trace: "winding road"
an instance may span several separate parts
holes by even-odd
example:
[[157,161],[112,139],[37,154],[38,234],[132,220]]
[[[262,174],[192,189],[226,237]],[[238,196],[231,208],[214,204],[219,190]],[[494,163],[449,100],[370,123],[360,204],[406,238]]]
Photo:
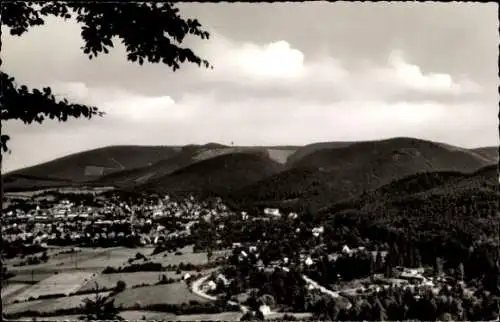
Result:
[[[213,301],[217,300],[217,297],[213,296],[207,294],[201,290],[201,285],[206,282],[206,281],[210,276],[209,274],[198,279],[192,283],[191,288],[192,292],[197,295],[203,298]],[[323,293],[328,295],[334,298],[340,297],[339,292],[332,291],[321,285],[316,282],[305,275],[302,275],[302,277],[307,284],[308,285],[312,285],[314,289],[316,289]],[[234,301],[228,301],[228,304],[232,305],[239,306],[240,309],[244,314],[251,310],[248,307]],[[269,315],[278,313],[276,312],[270,311]]]

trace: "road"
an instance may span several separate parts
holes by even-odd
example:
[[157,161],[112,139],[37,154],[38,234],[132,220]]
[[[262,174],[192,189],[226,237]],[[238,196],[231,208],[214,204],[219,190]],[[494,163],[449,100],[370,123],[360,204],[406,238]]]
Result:
[[311,279],[305,275],[301,275],[304,280],[308,285],[312,285],[314,289],[317,289],[321,292],[325,294],[329,295],[334,298],[338,298],[340,296],[339,293],[339,292],[332,291],[319,284],[315,281]]
[[[201,285],[206,282],[210,275],[205,276],[200,278],[192,283],[191,288],[192,292],[197,295],[203,298],[213,301],[217,299],[215,296],[208,295],[201,290]],[[323,293],[332,297],[337,298],[342,297],[341,296],[339,291],[334,291],[330,290],[323,286],[319,284],[305,275],[301,275],[307,285],[312,285],[314,289],[316,289]],[[240,310],[245,313],[251,310],[242,304],[232,301],[228,301],[228,304],[232,305],[236,305],[240,307]],[[353,287],[352,289],[348,289],[342,290],[347,292],[351,291],[355,291],[358,289]],[[272,311],[268,314],[276,314],[277,312]]]
[[[192,283],[191,288],[192,292],[197,295],[203,298],[214,301],[218,299],[217,298],[213,296],[207,294],[203,292],[200,288],[203,283],[210,277],[210,275],[206,275],[206,276],[200,278]],[[229,300],[227,304],[238,306],[243,313],[244,314],[248,312],[249,308],[234,301]]]

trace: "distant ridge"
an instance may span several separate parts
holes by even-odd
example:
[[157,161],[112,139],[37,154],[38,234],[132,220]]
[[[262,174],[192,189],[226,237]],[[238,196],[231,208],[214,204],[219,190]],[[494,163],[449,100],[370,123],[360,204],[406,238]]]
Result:
[[94,186],[111,186],[141,191],[145,188],[161,192],[174,191],[185,191],[219,193],[232,198],[240,203],[280,203],[321,204],[350,197],[411,175],[427,172],[444,171],[469,172],[498,162],[498,149],[494,147],[466,149],[442,143],[410,138],[401,138],[355,142],[324,142],[301,146],[232,146],[211,142],[202,145],[194,144],[183,146],[110,146],[74,154],[35,166],[11,172],[3,176],[5,191],[81,185]]

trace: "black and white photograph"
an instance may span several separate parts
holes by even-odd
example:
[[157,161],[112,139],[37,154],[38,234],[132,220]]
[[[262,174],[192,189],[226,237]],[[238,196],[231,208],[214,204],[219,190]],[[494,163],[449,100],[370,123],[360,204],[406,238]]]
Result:
[[92,321],[96,320],[167,321],[500,321],[499,99],[499,5],[495,2],[325,2],[210,2],[4,1],[0,3],[1,37],[0,97],[1,115],[1,240],[0,249],[1,321]]

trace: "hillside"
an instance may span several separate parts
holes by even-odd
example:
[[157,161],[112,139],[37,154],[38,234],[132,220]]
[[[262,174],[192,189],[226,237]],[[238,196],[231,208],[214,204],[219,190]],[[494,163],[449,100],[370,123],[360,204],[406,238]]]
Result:
[[294,166],[296,162],[309,155],[317,151],[325,149],[329,149],[342,148],[353,144],[357,142],[321,142],[319,143],[315,143],[303,146],[298,148],[294,153],[290,155],[287,161],[288,166],[290,167]]
[[499,148],[497,147],[482,147],[484,148],[479,148],[471,149],[471,151],[489,160],[498,162],[499,160]]
[[354,143],[341,147],[318,150],[296,161],[292,168],[237,191],[232,194],[232,199],[242,204],[283,202],[303,205],[310,203],[320,207],[332,202],[356,196],[364,191],[376,188],[402,178],[419,173],[438,171],[446,171],[469,172],[474,171],[491,163],[466,151],[447,148],[432,142],[406,138],[396,138],[387,140]]
[[264,153],[234,153],[230,154],[226,154],[197,162],[176,171],[172,173],[139,186],[137,188],[143,190],[149,190],[159,192],[225,192],[241,188],[270,176],[276,173],[282,169],[282,165],[272,160]]
[[40,178],[47,177],[60,180],[67,180],[77,182],[81,182],[91,180],[110,173],[146,166],[149,164],[165,159],[176,153],[176,148],[172,147],[158,146],[111,146],[73,154],[31,167],[18,170],[9,173],[5,175],[6,177],[15,175],[34,176]]
[[111,173],[100,178],[95,181],[94,184],[111,185],[118,187],[129,187],[142,184],[148,181],[157,179],[161,177],[172,173],[177,170],[196,162],[193,157],[196,155],[196,151],[190,150],[186,151],[181,151],[174,155],[164,160],[159,161],[149,166]]
[[444,171],[428,172],[411,175],[382,186],[378,188],[366,191],[360,195],[323,208],[320,211],[334,213],[342,209],[361,209],[367,205],[382,204],[396,201],[399,203],[409,199],[418,198],[425,198],[431,195],[462,195],[465,193],[473,194],[481,191],[488,191],[493,193],[498,190],[498,169],[497,165],[491,165],[482,168],[474,172],[467,173],[463,173],[455,171]]
[[[5,191],[66,186],[77,186],[81,184],[96,186],[115,186],[121,188],[131,188],[145,185],[187,167],[186,171],[191,171],[190,165],[212,159],[217,163],[220,156],[245,153],[258,154],[280,165],[278,171],[269,171],[269,177],[257,175],[264,182],[258,183],[250,180],[250,185],[233,194],[238,200],[244,199],[249,202],[281,202],[285,200],[291,203],[306,199],[314,203],[324,204],[328,200],[344,199],[358,194],[367,189],[375,188],[397,179],[417,173],[437,171],[473,171],[498,160],[497,148],[489,147],[469,150],[445,144],[409,138],[396,138],[380,141],[352,142],[326,142],[307,145],[303,147],[295,146],[227,146],[216,143],[209,143],[204,145],[168,146],[119,146],[107,147],[74,154],[35,166],[15,171],[3,176]],[[220,181],[227,181],[227,175],[217,172],[221,177]],[[219,180],[212,174],[212,183]],[[209,191],[214,190],[205,185]]]
[[147,182],[155,180],[172,173],[175,171],[195,163],[225,155],[239,153],[246,153],[266,155],[272,160],[278,163],[284,164],[288,155],[295,151],[290,149],[252,147],[227,147],[213,143],[208,145],[198,146],[193,145],[182,147],[178,153],[164,160],[159,161],[149,166],[122,171],[113,173],[102,177],[95,181],[95,184],[112,185],[119,187],[130,187],[143,184]]
[[[447,172],[437,173],[427,173],[404,178],[374,190],[368,191],[362,196],[324,208],[311,219],[334,233],[340,243],[364,240],[366,238],[378,243],[390,243],[395,240],[418,245],[422,254],[434,254],[438,256],[445,256],[451,252],[456,254],[453,258],[460,260],[467,252],[468,245],[487,240],[498,240],[498,202],[500,195],[498,188],[498,173],[497,166],[488,166],[473,173],[465,174]],[[422,259],[429,261],[432,257]]]

